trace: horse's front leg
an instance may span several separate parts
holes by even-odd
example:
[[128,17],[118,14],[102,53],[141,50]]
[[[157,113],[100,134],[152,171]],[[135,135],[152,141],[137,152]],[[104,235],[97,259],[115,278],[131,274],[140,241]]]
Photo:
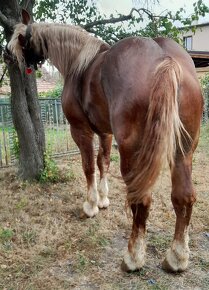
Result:
[[100,141],[98,154],[97,159],[97,163],[100,173],[99,193],[99,202],[98,204],[99,208],[107,208],[109,205],[109,201],[108,196],[109,190],[107,178],[107,175],[110,163],[110,155],[112,143],[112,135],[108,134],[103,134],[99,136],[99,141]]
[[97,189],[96,177],[95,168],[94,152],[93,137],[94,135],[92,131],[83,129],[78,129],[72,126],[71,127],[71,134],[75,142],[79,148],[81,153],[83,170],[85,174],[87,182],[87,200],[84,202],[83,207],[84,212],[88,217],[92,217],[96,215],[99,211],[98,207],[99,197]]

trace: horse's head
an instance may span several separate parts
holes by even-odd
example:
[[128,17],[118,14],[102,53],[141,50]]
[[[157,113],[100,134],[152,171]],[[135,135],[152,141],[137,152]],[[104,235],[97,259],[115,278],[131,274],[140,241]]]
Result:
[[22,23],[16,25],[11,39],[7,46],[7,49],[13,53],[17,58],[20,67],[24,61],[27,68],[28,74],[30,71],[32,65],[37,71],[37,65],[43,63],[45,59],[45,57],[42,49],[38,48],[33,41],[32,31],[32,27],[30,23],[30,16],[26,10],[22,10]]

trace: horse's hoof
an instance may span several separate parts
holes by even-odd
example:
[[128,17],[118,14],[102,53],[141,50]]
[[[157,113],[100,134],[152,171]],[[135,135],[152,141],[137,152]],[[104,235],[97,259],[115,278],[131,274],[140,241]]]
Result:
[[99,203],[98,201],[98,206],[100,209],[104,208],[104,209],[108,207],[110,203],[109,199],[107,198],[109,197],[103,197],[105,198],[100,198]]
[[124,259],[121,264],[121,270],[124,272],[129,272],[127,273],[134,271],[134,270],[129,269],[129,268],[125,262]]
[[176,272],[176,269],[168,263],[167,259],[165,258],[162,263],[162,269],[167,272],[170,273],[168,272],[172,273]]
[[129,267],[124,260],[123,260],[121,264],[121,269],[124,273],[125,272],[129,273],[136,272],[140,271],[142,267],[137,268],[139,267],[133,267],[129,268]]
[[162,263],[162,269],[166,271],[167,272],[171,272],[173,273],[178,272],[182,272],[186,270],[188,266],[188,256],[189,255],[185,254],[185,258],[181,257],[181,260],[177,255],[177,254],[170,249],[167,252],[166,256],[163,262]]
[[121,269],[126,272],[132,272],[139,271],[143,266],[145,262],[144,255],[143,253],[142,255],[138,254],[134,259],[132,256],[129,252],[130,251],[127,251],[124,256],[124,257],[123,261],[121,265]]
[[83,205],[83,210],[85,214],[89,217],[93,217],[98,214],[99,210],[98,206],[96,205],[97,206],[93,206],[87,201],[85,201]]

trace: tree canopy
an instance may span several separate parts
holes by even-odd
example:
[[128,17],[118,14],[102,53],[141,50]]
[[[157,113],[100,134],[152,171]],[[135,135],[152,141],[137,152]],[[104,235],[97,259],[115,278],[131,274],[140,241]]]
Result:
[[192,14],[186,17],[184,16],[186,12],[183,8],[179,8],[175,13],[167,10],[157,16],[153,11],[154,5],[158,4],[161,0],[146,0],[146,5],[140,5],[141,1],[135,1],[137,8],[133,6],[129,14],[125,15],[119,14],[115,16],[115,14],[108,15],[102,14],[98,8],[97,1],[81,0],[73,0],[69,1],[61,0],[39,0],[35,6],[35,19],[42,21],[49,19],[54,21],[71,23],[82,26],[87,30],[111,44],[125,37],[132,35],[156,37],[156,36],[163,35],[173,38],[178,41],[179,37],[179,28],[176,26],[177,20],[186,31],[190,25],[192,25],[194,21],[198,21],[200,16],[205,16],[209,11],[209,7],[204,4],[203,0],[199,0],[193,3],[194,10]]
[[[209,6],[205,5],[203,0],[199,0],[193,3],[193,13],[185,17],[186,9],[180,8],[175,12],[167,10],[158,15],[153,12],[155,5],[159,4],[160,0],[147,0],[141,4],[141,1],[133,1],[133,7],[127,15],[117,13],[108,15],[102,14],[98,7],[98,0],[73,0],[69,1],[63,0],[17,0],[17,1],[21,7],[26,9],[32,6],[34,12],[33,16],[35,21],[54,21],[64,23],[70,23],[81,26],[98,37],[111,44],[125,37],[132,35],[155,37],[161,35],[167,36],[179,41],[179,30],[176,25],[177,21],[186,31],[194,22],[199,20],[200,16],[205,16],[209,11]],[[0,11],[0,26],[4,21],[4,19],[2,11]],[[0,44],[2,44],[4,39],[1,35],[0,40]],[[191,26],[194,31],[196,26]]]

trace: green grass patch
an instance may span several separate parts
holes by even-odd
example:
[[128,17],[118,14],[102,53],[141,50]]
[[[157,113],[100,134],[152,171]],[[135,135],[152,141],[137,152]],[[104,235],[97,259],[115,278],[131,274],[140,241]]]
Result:
[[6,229],[0,228],[0,242],[2,243],[6,242],[11,241],[14,236],[14,234],[13,230],[8,228]]

